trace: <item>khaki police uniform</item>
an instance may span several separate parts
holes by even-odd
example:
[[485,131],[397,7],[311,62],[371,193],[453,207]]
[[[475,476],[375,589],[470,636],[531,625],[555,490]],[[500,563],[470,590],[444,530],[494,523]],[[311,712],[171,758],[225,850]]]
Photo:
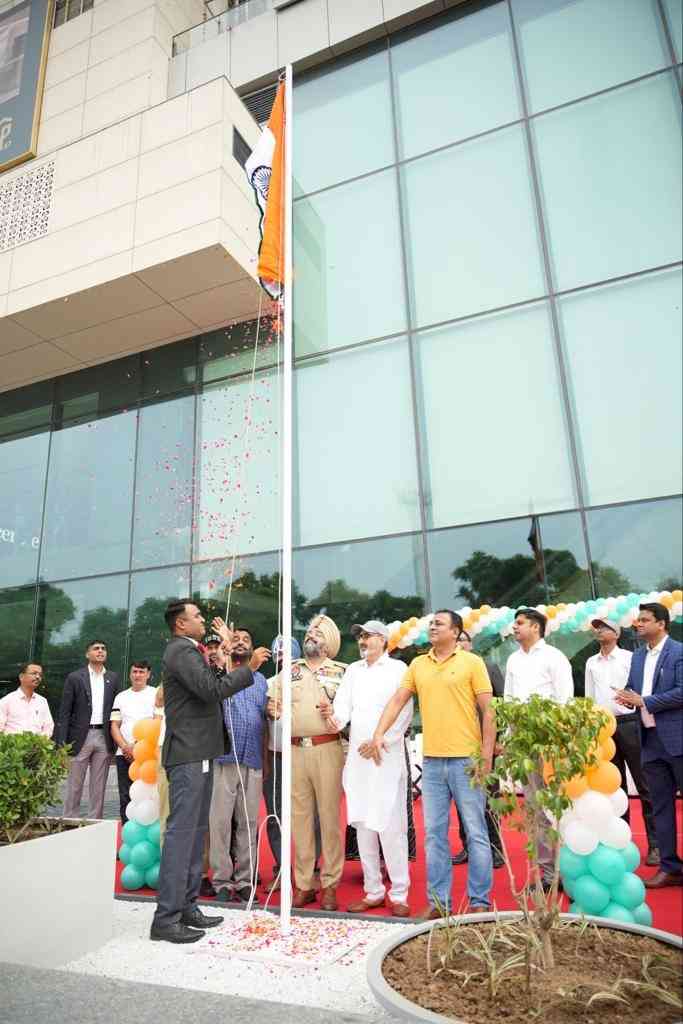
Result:
[[[302,890],[312,890],[314,886],[315,851],[314,814],[317,807],[320,826],[322,859],[321,888],[336,887],[341,879],[344,863],[344,850],[340,826],[340,814],[344,752],[338,735],[327,732],[325,722],[316,707],[325,696],[332,703],[346,668],[345,664],[327,659],[315,670],[311,669],[303,658],[292,661],[292,833],[295,847],[294,864],[295,886]],[[269,695],[281,701],[281,678],[280,673],[270,681]]]

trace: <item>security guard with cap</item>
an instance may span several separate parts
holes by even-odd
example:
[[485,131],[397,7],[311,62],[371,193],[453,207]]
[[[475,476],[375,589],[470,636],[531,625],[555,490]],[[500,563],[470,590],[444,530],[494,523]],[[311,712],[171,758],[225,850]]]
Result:
[[[336,890],[344,867],[344,850],[340,824],[340,810],[344,753],[339,735],[328,732],[319,707],[332,703],[347,665],[333,660],[339,650],[341,641],[338,627],[328,616],[318,615],[311,621],[304,638],[304,658],[292,661],[292,833],[295,847],[293,907],[300,908],[317,900],[314,887],[315,849],[314,817],[316,808],[319,816],[323,865],[321,872],[320,907],[325,910],[337,910]],[[280,673],[270,681],[268,712],[274,719],[280,717],[282,688]]]

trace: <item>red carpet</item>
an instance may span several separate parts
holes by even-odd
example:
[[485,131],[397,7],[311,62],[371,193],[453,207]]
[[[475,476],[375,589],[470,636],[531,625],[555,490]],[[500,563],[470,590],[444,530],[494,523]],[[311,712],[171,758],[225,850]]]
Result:
[[[683,887],[648,892],[647,901],[654,915],[653,927],[683,935]],[[426,904],[426,878],[423,837],[422,801],[418,799],[414,805],[418,852],[417,861],[411,864],[412,883],[409,900],[412,913],[417,914]],[[351,861],[346,863],[342,881],[338,889],[339,910],[345,911],[348,904],[363,897],[361,863]],[[527,857],[524,848],[524,837],[508,829],[505,836],[516,880],[520,881],[524,878],[527,867]],[[493,900],[498,909],[515,909],[505,867],[494,871]],[[631,826],[634,839],[644,857],[648,849],[639,801],[631,800]],[[467,865],[453,868],[453,905],[457,908],[466,898]],[[259,873],[262,880],[269,881],[272,876],[272,855],[263,829],[260,851]],[[122,865],[118,861],[115,891],[117,895],[153,897],[155,891],[145,888],[130,893],[119,884]],[[451,847],[455,853],[459,848],[457,818],[453,811],[450,830]],[[678,800],[678,837],[683,833],[683,802]],[[651,877],[656,869],[641,867],[637,873],[644,878]],[[273,893],[269,906],[278,906],[279,894]],[[381,916],[387,912],[383,908],[368,912],[374,916]],[[262,903],[267,893],[260,887],[257,895]],[[311,905],[310,910],[320,910],[318,903]]]

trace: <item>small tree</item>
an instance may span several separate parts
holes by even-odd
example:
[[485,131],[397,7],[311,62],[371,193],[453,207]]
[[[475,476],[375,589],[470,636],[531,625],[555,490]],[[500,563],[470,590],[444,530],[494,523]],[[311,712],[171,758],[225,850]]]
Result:
[[60,784],[67,775],[69,766],[68,747],[57,748],[51,740],[44,736],[31,733],[0,734],[0,843],[14,843],[23,837],[49,804],[56,802]]
[[[501,828],[501,844],[513,895],[529,928],[530,943],[537,951],[542,966],[547,970],[554,966],[551,931],[559,919],[558,896],[560,840],[557,824],[565,811],[571,807],[571,800],[566,791],[567,784],[598,763],[598,735],[610,717],[589,699],[577,698],[563,705],[534,695],[528,702],[493,700],[497,727],[503,749],[496,757],[492,771],[483,780],[488,787],[500,790],[500,795],[489,798],[489,806],[498,820],[508,816],[510,827],[527,834],[527,850],[532,866],[529,878],[520,889],[516,886]],[[543,840],[554,849],[554,869],[550,893],[544,892],[539,868],[539,844]],[[518,785],[524,786],[527,795],[520,806],[515,790]]]

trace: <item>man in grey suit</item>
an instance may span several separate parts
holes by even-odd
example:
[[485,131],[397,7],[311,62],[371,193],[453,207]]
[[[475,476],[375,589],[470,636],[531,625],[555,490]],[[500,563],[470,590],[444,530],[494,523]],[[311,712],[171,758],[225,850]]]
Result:
[[168,778],[170,809],[161,858],[157,907],[150,933],[150,939],[182,943],[194,942],[203,937],[206,928],[220,924],[224,918],[205,916],[196,904],[202,876],[203,848],[208,825],[213,783],[213,759],[229,752],[229,741],[223,722],[222,701],[253,684],[253,673],[247,665],[228,674],[225,668],[232,638],[223,621],[215,618],[213,625],[224,641],[224,649],[215,653],[215,668],[210,667],[205,649],[200,642],[205,633],[205,620],[195,603],[174,600],[166,609],[165,620],[172,634],[162,660],[165,716],[165,737],[162,750],[162,762]]
[[68,674],[64,684],[55,739],[57,745],[71,744],[71,760],[64,806],[64,817],[73,818],[79,815],[81,799],[86,774],[89,769],[89,818],[102,819],[106,783],[109,769],[115,749],[109,726],[113,702],[119,687],[118,674],[106,670],[107,647],[102,641],[92,641],[86,649],[87,666]]

